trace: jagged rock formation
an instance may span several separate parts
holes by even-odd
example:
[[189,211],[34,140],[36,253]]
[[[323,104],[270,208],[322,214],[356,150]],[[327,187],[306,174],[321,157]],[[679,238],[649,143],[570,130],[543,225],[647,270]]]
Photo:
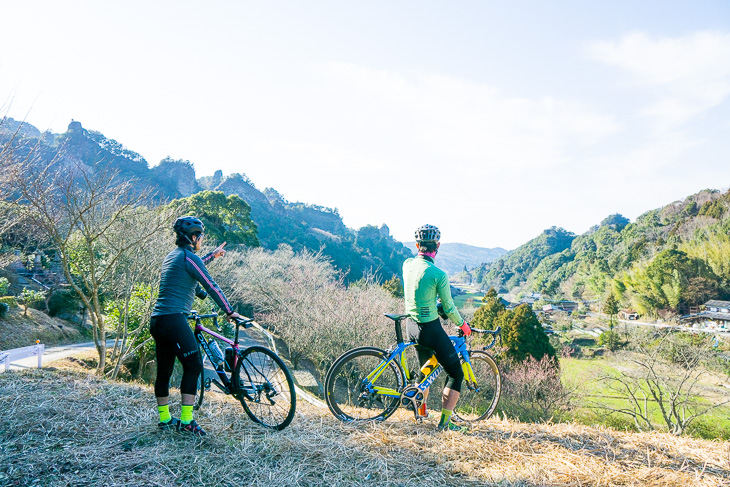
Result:
[[167,157],[151,170],[153,180],[162,187],[166,187],[173,195],[186,197],[198,192],[201,188],[196,180],[194,167],[189,161],[173,160]]
[[126,148],[114,139],[108,139],[102,133],[86,130],[79,121],[72,121],[64,134],[43,134],[33,126],[6,118],[0,126],[0,146],[10,144],[19,157],[33,156],[33,160],[40,164],[54,163],[59,169],[76,165],[92,170],[101,165],[108,165],[124,179],[136,181],[135,189],[140,191],[149,190],[159,202],[189,196],[203,190],[221,191],[227,195],[237,194],[251,206],[251,215],[258,228],[258,239],[264,247],[274,249],[284,242],[296,250],[308,249],[328,256],[337,267],[346,272],[350,280],[358,279],[369,270],[377,271],[386,279],[399,273],[401,264],[412,253],[390,236],[388,227],[366,227],[354,231],[345,226],[337,210],[310,204],[289,202],[272,187],[260,192],[244,174],[233,174],[226,177],[220,170],[213,175],[197,179],[193,165],[190,161],[166,158],[151,169],[142,156]]

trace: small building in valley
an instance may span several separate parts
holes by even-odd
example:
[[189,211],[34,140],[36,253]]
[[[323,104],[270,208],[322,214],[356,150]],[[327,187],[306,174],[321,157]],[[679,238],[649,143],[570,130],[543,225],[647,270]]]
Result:
[[714,329],[720,331],[726,331],[730,330],[730,301],[710,300],[704,304],[703,310],[697,313],[691,313],[680,318],[681,322],[692,327],[697,328]]
[[638,320],[640,316],[639,313],[632,309],[624,309],[619,311],[618,315],[620,320],[633,321]]

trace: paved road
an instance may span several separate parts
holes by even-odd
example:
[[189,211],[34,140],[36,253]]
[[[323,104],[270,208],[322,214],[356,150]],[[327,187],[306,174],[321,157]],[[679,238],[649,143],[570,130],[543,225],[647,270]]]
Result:
[[[702,332],[702,333],[717,334],[728,337],[730,336],[730,332],[724,331],[700,328],[693,328],[680,325],[665,323],[654,323],[631,320],[626,320],[616,319],[615,322],[635,326],[645,326],[659,328],[670,328],[679,331]],[[588,316],[600,318],[607,315],[599,315],[589,311]],[[601,328],[599,325],[597,328]],[[604,327],[602,328],[606,329],[608,328]]]
[[[46,348],[42,357],[42,365],[46,365],[47,363],[74,355],[80,352],[93,351],[97,351],[93,342],[87,342],[83,343],[73,344]],[[29,368],[37,368],[38,362],[37,356],[14,361],[10,366],[10,370],[21,370]],[[113,346],[114,340],[108,340],[106,346]]]

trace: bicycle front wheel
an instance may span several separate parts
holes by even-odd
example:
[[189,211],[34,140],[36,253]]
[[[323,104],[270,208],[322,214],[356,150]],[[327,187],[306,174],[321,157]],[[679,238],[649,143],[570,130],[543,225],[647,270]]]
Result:
[[496,363],[488,353],[481,351],[470,351],[470,362],[476,381],[466,375],[461,390],[461,394],[453,414],[457,420],[472,422],[488,419],[494,412],[499,400],[501,389],[501,375]]
[[325,382],[325,394],[327,405],[334,416],[343,421],[362,421],[385,420],[397,409],[404,384],[404,374],[399,364],[395,360],[387,363],[387,354],[382,350],[371,347],[363,347],[348,351],[335,361],[328,371]]
[[261,346],[252,346],[242,351],[239,356],[232,377],[233,384],[236,385],[234,395],[241,403],[248,416],[255,422],[267,427],[280,431],[290,424],[294,416],[296,407],[296,396],[293,378],[290,372],[284,363],[273,351]]

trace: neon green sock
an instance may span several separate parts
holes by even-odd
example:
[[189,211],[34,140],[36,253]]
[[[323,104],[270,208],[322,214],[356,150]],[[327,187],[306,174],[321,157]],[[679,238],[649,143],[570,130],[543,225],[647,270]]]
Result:
[[189,424],[193,419],[193,405],[182,405],[181,408],[181,416],[180,421],[184,424]]
[[169,411],[169,405],[167,404],[165,405],[158,405],[158,409],[160,420],[160,422],[165,423],[169,422],[171,419],[171,415]]
[[443,409],[442,410],[441,417],[439,423],[439,425],[445,425],[449,423],[453,410]]

